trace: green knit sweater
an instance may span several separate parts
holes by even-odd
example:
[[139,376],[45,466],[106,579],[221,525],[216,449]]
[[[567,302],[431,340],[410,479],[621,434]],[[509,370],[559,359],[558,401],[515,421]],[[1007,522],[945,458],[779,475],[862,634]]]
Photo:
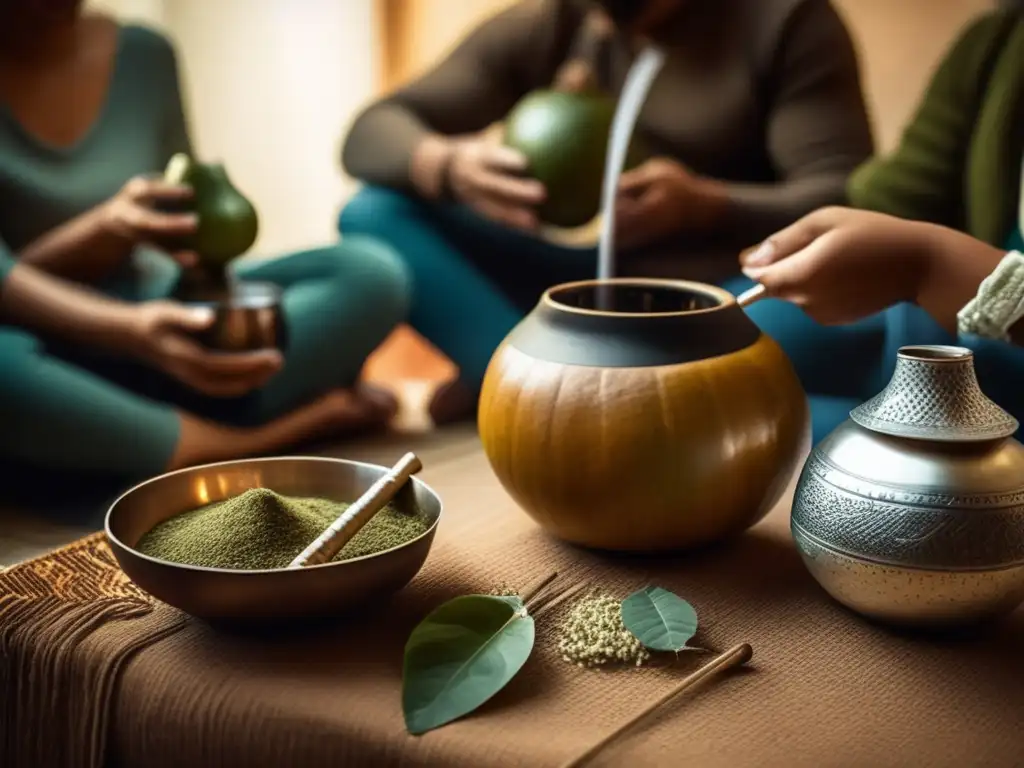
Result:
[[1024,146],[1024,15],[1018,11],[989,13],[971,25],[954,45],[936,71],[924,97],[894,154],[870,161],[855,172],[847,188],[852,206],[879,211],[906,218],[934,222],[960,230],[1000,248],[1016,227]]

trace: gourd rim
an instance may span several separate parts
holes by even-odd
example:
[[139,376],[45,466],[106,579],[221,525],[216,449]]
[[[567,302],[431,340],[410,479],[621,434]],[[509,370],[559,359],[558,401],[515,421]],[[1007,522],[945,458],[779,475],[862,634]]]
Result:
[[[541,298],[542,304],[554,310],[571,314],[586,316],[617,318],[686,317],[718,312],[736,305],[736,298],[724,289],[709,284],[691,281],[653,278],[614,278],[608,280],[592,279],[559,284],[551,287],[544,292]],[[646,287],[670,289],[697,294],[716,302],[715,306],[696,309],[665,312],[624,312],[584,308],[567,305],[557,300],[556,295],[562,292],[587,288],[597,288],[601,286],[620,287]]]

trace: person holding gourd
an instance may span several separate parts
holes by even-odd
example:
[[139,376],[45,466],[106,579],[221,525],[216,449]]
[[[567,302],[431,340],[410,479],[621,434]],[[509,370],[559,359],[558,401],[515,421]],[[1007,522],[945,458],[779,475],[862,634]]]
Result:
[[279,284],[289,341],[285,349],[226,354],[207,349],[195,338],[213,319],[209,311],[171,300],[184,265],[193,267],[198,255],[180,251],[171,258],[158,246],[195,235],[203,211],[169,213],[193,195],[192,187],[163,180],[160,173],[176,153],[191,154],[173,47],[162,35],[138,26],[121,26],[108,17],[81,13],[79,0],[14,0],[0,4],[0,384],[0,458],[4,466],[40,467],[121,478],[139,478],[187,465],[272,451],[303,439],[384,424],[394,411],[394,400],[356,385],[363,361],[406,314],[408,287],[404,268],[388,246],[363,237],[269,261],[237,264],[237,277]]
[[[669,277],[719,283],[739,274],[735,256],[741,248],[822,205],[843,202],[846,177],[874,151],[853,44],[839,15],[827,0],[522,0],[476,28],[440,65],[370,107],[356,120],[344,145],[343,162],[349,173],[369,183],[343,210],[338,224],[343,235],[370,234],[391,244],[409,266],[414,286],[410,323],[459,366],[461,382],[440,389],[430,409],[437,422],[472,414],[485,368],[496,346],[551,284],[596,277],[595,248],[566,246],[542,237],[545,211],[554,193],[537,179],[545,169],[530,166],[524,153],[486,132],[540,88],[579,88],[581,68],[601,91],[615,98],[645,36],[656,37],[668,57],[642,109],[635,136],[647,159],[623,174],[615,212],[619,275]],[[597,193],[607,131],[596,159],[562,182],[570,197]],[[562,143],[549,149],[549,155],[574,148],[581,138],[567,129]],[[589,189],[577,189],[585,172]]]
[[[1002,7],[979,16],[963,30],[937,66],[922,99],[893,152],[873,158],[855,171],[848,183],[849,206],[944,228],[942,239],[963,263],[939,272],[953,282],[941,287],[957,300],[948,302],[944,318],[929,309],[935,302],[916,303],[907,284],[909,267],[901,254],[916,251],[903,236],[901,248],[890,251],[884,239],[869,236],[868,225],[876,223],[886,232],[897,232],[895,221],[843,214],[843,228],[843,264],[852,265],[854,254],[864,258],[864,272],[857,278],[848,270],[843,303],[854,303],[858,291],[870,297],[888,295],[888,301],[873,300],[874,313],[859,312],[839,324],[818,324],[818,312],[805,311],[791,302],[768,299],[748,308],[751,318],[786,349],[810,397],[815,440],[822,438],[847,417],[850,410],[882,389],[893,374],[897,350],[903,345],[960,343],[948,309],[973,292],[1005,251],[1024,251],[1022,173],[1024,162],[1024,1],[1004,0]],[[977,371],[988,395],[1017,417],[1024,420],[1024,400],[1019,378],[1024,372],[1024,353],[1007,344],[984,339],[975,343]],[[829,227],[807,253],[822,254],[840,236]],[[910,277],[934,271],[929,260],[917,260]],[[739,293],[752,283],[740,278],[729,286]],[[809,300],[799,280],[789,293]],[[889,275],[874,267],[881,260],[889,264]],[[779,264],[778,271],[787,273],[796,266]],[[902,231],[923,233],[931,230],[915,227]],[[868,243],[878,245],[879,253],[869,253]],[[834,211],[822,217],[838,221]],[[971,236],[955,238],[953,231]],[[856,238],[851,223],[857,221]]]

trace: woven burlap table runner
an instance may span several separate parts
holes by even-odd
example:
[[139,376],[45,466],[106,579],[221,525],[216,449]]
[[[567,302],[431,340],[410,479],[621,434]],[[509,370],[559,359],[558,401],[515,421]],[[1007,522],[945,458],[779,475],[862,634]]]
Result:
[[94,767],[104,764],[113,700],[120,671],[136,651],[184,628],[186,620],[180,614],[149,599],[121,573],[101,534],[90,536],[51,554],[0,572],[0,766]]
[[400,705],[402,648],[411,628],[442,599],[489,589],[502,581],[522,586],[558,568],[560,591],[586,580],[622,594],[653,582],[690,599],[702,617],[698,643],[713,650],[749,641],[756,652],[751,666],[679,699],[604,750],[591,766],[1024,766],[1024,615],[1019,613],[981,638],[942,641],[903,635],[870,625],[833,604],[808,576],[791,544],[786,503],[747,535],[718,549],[675,559],[609,558],[567,547],[544,537],[496,486],[481,455],[472,453],[424,475],[445,499],[446,513],[432,556],[413,584],[373,612],[329,627],[247,636],[226,634],[146,601],[110,567],[109,555],[94,542],[82,545],[95,561],[87,574],[71,549],[0,575],[0,591],[19,583],[22,597],[2,602],[4,681],[14,680],[17,702],[3,705],[6,766],[100,765],[101,756],[123,768],[334,766],[556,766],[583,751],[709,658],[686,653],[674,669],[591,672],[561,662],[554,647],[558,612],[538,618],[538,644],[527,666],[505,691],[465,720],[417,738],[405,734]]

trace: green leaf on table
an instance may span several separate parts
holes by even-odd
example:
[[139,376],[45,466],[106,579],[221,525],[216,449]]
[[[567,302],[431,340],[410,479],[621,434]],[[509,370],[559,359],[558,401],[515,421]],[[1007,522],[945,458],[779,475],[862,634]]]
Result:
[[499,692],[516,674],[528,659],[534,644],[535,634],[534,619],[529,616],[521,599],[517,597],[471,595],[456,598],[442,605],[425,618],[413,631],[406,645],[403,670],[403,707],[407,730],[413,734],[420,734],[453,721],[473,711]]
[[624,626],[649,650],[677,652],[687,647],[687,642],[695,635],[698,624],[697,614],[689,603],[673,593],[658,587],[648,587],[629,596],[622,602],[621,611]]

